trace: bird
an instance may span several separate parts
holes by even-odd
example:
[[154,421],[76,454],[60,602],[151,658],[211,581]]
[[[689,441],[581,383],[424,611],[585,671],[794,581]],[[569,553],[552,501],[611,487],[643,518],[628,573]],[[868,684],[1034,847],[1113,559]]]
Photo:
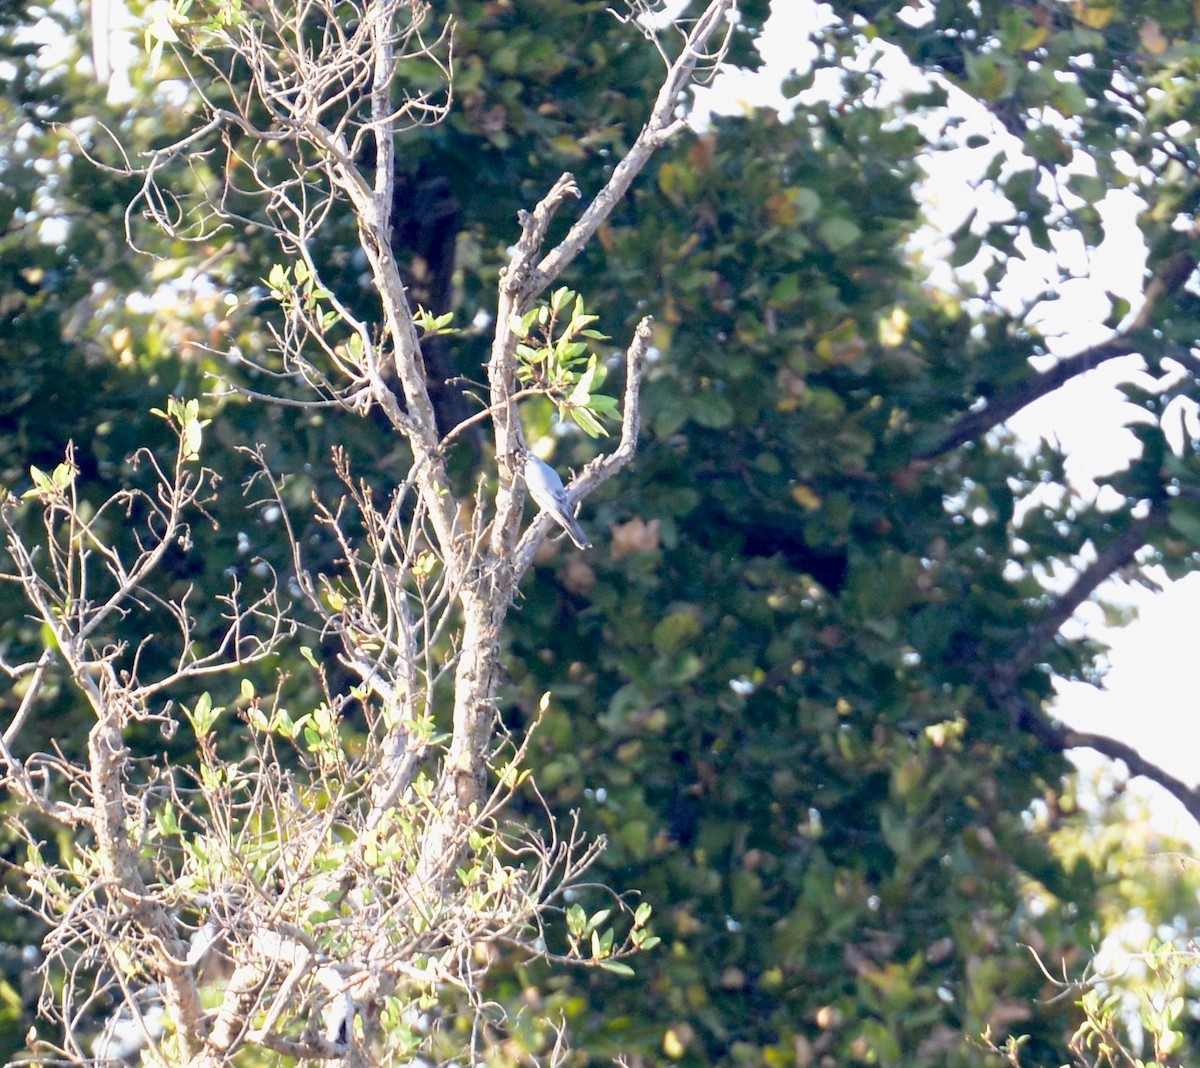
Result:
[[577,548],[583,550],[591,548],[592,544],[580,526],[571,508],[562,480],[556,471],[531,452],[526,451],[523,455],[523,476],[532,499],[544,511],[565,531]]

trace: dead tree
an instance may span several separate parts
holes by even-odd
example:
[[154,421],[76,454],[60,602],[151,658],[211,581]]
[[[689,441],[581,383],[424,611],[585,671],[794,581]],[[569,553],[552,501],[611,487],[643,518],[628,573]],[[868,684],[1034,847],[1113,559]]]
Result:
[[[582,194],[566,173],[519,220],[510,260],[502,273],[481,409],[449,429],[437,425],[421,343],[445,325],[410,303],[391,245],[396,132],[443,118],[453,96],[453,27],[432,25],[429,7],[414,0],[259,0],[187,17],[187,5],[160,11],[149,37],[191,70],[200,116],[194,131],[127,170],[144,180],[129,221],[148,215],[171,236],[207,242],[233,221],[270,229],[283,250],[268,279],[282,312],[273,346],[284,371],[313,390],[313,403],[382,416],[412,454],[408,475],[387,500],[377,500],[341,454],[332,458],[346,491],[340,500],[313,504],[341,559],[337,575],[312,574],[293,536],[294,587],[338,647],[369,726],[365,748],[343,744],[343,693],[299,715],[244,684],[238,707],[252,738],[252,759],[229,760],[216,725],[227,712],[206,695],[185,708],[171,701],[174,689],[272,655],[295,638],[289,611],[273,582],[247,603],[237,586],[225,594],[227,630],[212,650],[197,649],[191,600],[159,597],[150,579],[168,548],[188,545],[189,523],[204,521],[203,423],[196,402],[173,401],[164,413],[179,438],[174,468],[161,470],[147,453],[152,482],[109,501],[109,512],[137,503],[142,522],[132,558],[122,557],[76,497],[74,463],[36,475],[30,497],[46,514],[41,548],[30,546],[8,510],[9,573],[52,638],[39,658],[2,666],[24,689],[19,711],[3,732],[2,783],[41,816],[77,829],[83,844],[69,864],[49,858],[29,833],[28,902],[49,924],[46,1012],[59,1018],[63,1039],[36,1038],[36,1055],[77,1063],[117,1056],[116,1016],[88,1052],[81,1026],[101,998],[114,999],[156,1063],[222,1065],[248,1045],[303,1058],[361,1060],[386,1048],[390,1056],[473,1060],[476,1054],[412,1022],[448,991],[478,1011],[473,1046],[487,1021],[480,981],[488,946],[513,945],[526,954],[620,968],[620,957],[650,943],[647,906],[629,907],[616,935],[605,908],[589,917],[566,898],[599,849],[573,827],[540,833],[502,820],[503,802],[526,783],[523,748],[499,728],[496,705],[502,632],[520,582],[552,523],[546,513],[522,531],[524,439],[519,404],[543,395],[586,428],[616,410],[593,393],[598,360],[578,353],[592,321],[581,299],[557,284],[656,150],[687,125],[679,106],[691,80],[719,65],[731,28],[732,0],[714,0],[662,40],[643,30],[664,59],[665,75],[638,137],[559,243],[545,246],[551,219]],[[85,754],[19,753],[58,658],[96,716]],[[333,214],[350,211],[378,300],[378,319],[364,322],[321,276],[312,239]],[[637,443],[639,389],[651,322],[644,319],[627,342],[619,444],[587,465],[563,492],[571,508],[632,460]],[[137,721],[191,728],[199,759],[192,769],[132,759],[124,738]],[[466,431],[486,430],[498,473],[466,502],[455,495],[445,465],[446,447]],[[145,637],[176,649],[175,667],[150,678],[141,651],[110,640],[113,624],[155,614],[169,618],[174,633]],[[177,204],[165,178],[202,155],[228,180],[198,204]],[[438,94],[405,94],[395,73],[415,61],[439,64],[446,81]],[[292,530],[279,474],[257,453],[260,486]],[[451,682],[453,711],[445,738],[434,730],[434,690]],[[235,216],[228,193],[235,174],[254,216]],[[563,917],[559,944],[550,945],[547,919]]]

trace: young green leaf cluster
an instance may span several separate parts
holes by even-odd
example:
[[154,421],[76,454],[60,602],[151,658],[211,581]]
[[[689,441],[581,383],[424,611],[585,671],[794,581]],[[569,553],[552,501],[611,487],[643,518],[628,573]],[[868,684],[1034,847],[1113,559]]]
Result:
[[290,267],[277,263],[272,266],[267,278],[263,280],[269,287],[271,295],[285,310],[298,309],[315,316],[322,331],[327,330],[341,320],[342,316],[338,311],[329,308],[321,309],[322,302],[326,302],[334,295],[321,285],[316,275],[303,260],[298,260]]
[[617,418],[618,408],[616,398],[597,392],[607,376],[607,369],[588,342],[608,340],[608,336],[590,327],[599,317],[586,312],[582,295],[561,286],[551,294],[548,302],[540,303],[511,325],[517,339],[518,379],[524,385],[543,392],[556,406],[560,420],[570,419],[592,438],[607,435],[603,420]]

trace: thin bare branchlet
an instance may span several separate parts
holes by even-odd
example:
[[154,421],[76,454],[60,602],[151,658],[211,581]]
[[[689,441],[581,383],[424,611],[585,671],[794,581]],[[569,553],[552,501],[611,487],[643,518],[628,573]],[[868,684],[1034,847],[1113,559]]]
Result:
[[[1034,947],[1026,946],[1050,993],[1041,999],[1043,1006],[1068,1001],[1078,1009],[1079,1023],[1067,1042],[1073,1068],[1111,1068],[1175,1062],[1172,1055],[1178,1048],[1186,1003],[1180,995],[1197,963],[1197,946],[1154,942],[1145,952],[1124,954],[1120,968],[1099,972],[1091,961],[1078,977],[1072,977],[1065,962],[1057,969],[1051,967]],[[1009,1033],[1001,1046],[989,1026],[973,1045],[1002,1059],[1013,1068],[1027,1068],[1026,1037]],[[1145,976],[1154,978],[1147,988]],[[1152,1060],[1142,1059],[1149,1053]]]
[[[91,833],[66,865],[49,861],[29,833],[26,872],[30,906],[51,928],[45,943],[47,990],[59,989],[56,999],[43,999],[43,1009],[66,1028],[68,1051],[80,1052],[73,1032],[81,1010],[115,982],[127,999],[131,989],[161,984],[161,998],[172,1015],[183,1050],[195,1053],[202,1043],[203,1018],[195,978],[179,961],[183,944],[154,875],[144,869],[136,813],[145,811],[143,769],[126,748],[123,731],[134,722],[157,723],[169,738],[177,725],[156,701],[162,692],[269,657],[293,630],[271,584],[247,600],[236,584],[224,600],[223,622],[211,652],[198,651],[187,595],[162,597],[152,585],[168,551],[188,551],[193,521],[203,520],[213,476],[193,461],[198,424],[178,419],[179,446],[169,469],[147,453],[133,457],[148,476],[147,485],[123,489],[94,509],[81,501],[73,453],[51,474],[36,472],[29,496],[42,515],[42,536],[37,550],[26,544],[18,503],[10,501],[1,515],[11,567],[2,578],[17,585],[53,643],[36,660],[21,710],[6,727],[1,779],[38,813]],[[94,718],[83,760],[37,751],[25,729],[33,719],[28,711],[64,673],[87,701]],[[113,636],[116,627],[136,629],[138,619],[161,646],[153,670],[145,663],[149,636],[132,646]],[[57,984],[64,973],[74,981]]]

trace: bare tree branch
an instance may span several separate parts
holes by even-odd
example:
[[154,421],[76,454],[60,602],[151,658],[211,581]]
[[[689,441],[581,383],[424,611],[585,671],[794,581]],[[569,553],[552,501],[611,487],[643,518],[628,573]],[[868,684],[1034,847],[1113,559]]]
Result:
[[1035,664],[1064,625],[1079,607],[1089,600],[1098,588],[1121,569],[1133,562],[1136,553],[1146,542],[1149,532],[1163,521],[1160,509],[1152,509],[1144,517],[1132,520],[1110,543],[1097,551],[1096,559],[1081,572],[1068,590],[1057,597],[1016,649],[995,666],[994,673],[1003,688],[1010,687]]
[[1142,776],[1161,786],[1180,801],[1192,817],[1200,823],[1200,791],[1174,776],[1144,757],[1130,745],[1099,734],[1064,729],[1059,732],[1056,741],[1061,750],[1076,748],[1090,748],[1115,761],[1122,761],[1127,767],[1131,775]]
[[986,406],[966,413],[951,425],[948,431],[935,442],[917,453],[915,459],[932,459],[974,440],[1002,423],[1035,401],[1061,387],[1076,377],[1096,368],[1109,360],[1134,353],[1139,349],[1133,341],[1123,337],[1096,345],[1073,356],[1061,359],[1046,371],[1031,374],[1011,388],[988,399]]
[[1001,705],[1011,713],[1015,725],[1032,736],[1049,752],[1064,753],[1075,748],[1090,748],[1111,760],[1124,762],[1131,775],[1143,777],[1161,786],[1180,801],[1192,817],[1200,823],[1200,789],[1191,786],[1143,756],[1131,745],[1110,737],[1092,732],[1078,731],[1052,721],[1024,697],[1011,690],[1002,698]]
[[[719,65],[727,49],[734,27],[728,17],[733,8],[733,0],[711,0],[697,19],[685,39],[679,55],[669,67],[650,114],[630,149],[614,168],[608,181],[561,242],[544,257],[521,284],[521,294],[516,310],[523,310],[535,296],[553,283],[586,246],[655,152],[672,137],[687,126],[686,118],[678,114],[682,95],[700,63]],[[709,45],[723,28],[724,32],[715,48]],[[510,277],[509,285],[517,280]]]
[[1077,377],[1113,359],[1140,352],[1145,339],[1145,332],[1151,327],[1155,312],[1161,303],[1175,293],[1195,272],[1198,259],[1189,251],[1182,251],[1172,256],[1147,286],[1142,306],[1132,322],[1119,335],[1069,357],[1062,358],[1046,371],[1031,374],[1008,389],[988,399],[986,406],[965,413],[937,440],[917,454],[916,459],[932,459],[978,438],[1042,397],[1047,395]]
[[1091,748],[1111,760],[1123,762],[1131,774],[1145,777],[1159,784],[1179,800],[1193,817],[1200,821],[1200,789],[1190,786],[1143,756],[1131,745],[1103,735],[1075,730],[1053,721],[1018,689],[1021,677],[1034,666],[1065,623],[1082,604],[1089,600],[1099,586],[1133,561],[1137,552],[1146,542],[1148,534],[1163,521],[1162,509],[1153,509],[1147,515],[1133,521],[1105,547],[1098,551],[1096,560],[1079,575],[1068,591],[1058,597],[1021,644],[1008,657],[983,671],[986,692],[995,706],[1007,712],[1014,727],[1028,733],[1050,752],[1062,753],[1075,748]]

